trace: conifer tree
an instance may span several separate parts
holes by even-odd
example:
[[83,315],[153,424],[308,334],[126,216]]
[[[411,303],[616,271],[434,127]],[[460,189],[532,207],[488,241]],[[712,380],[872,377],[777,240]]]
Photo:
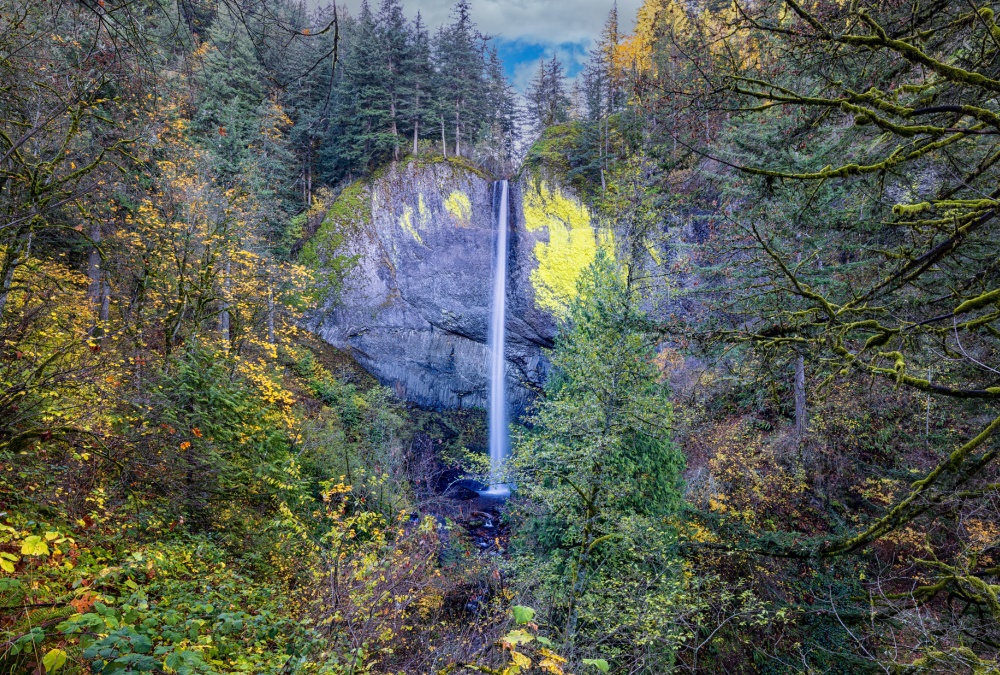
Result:
[[[298,75],[286,89],[285,100],[294,124],[289,132],[289,142],[296,156],[298,179],[302,205],[307,208],[311,206],[321,151],[336,108],[336,77],[333,60],[328,56],[333,50],[335,36],[331,31],[311,39],[292,42],[284,58],[287,69]],[[321,11],[313,15],[312,24],[327,25],[332,21],[332,13]]]
[[486,109],[486,144],[488,157],[498,164],[501,171],[509,167],[513,160],[521,112],[517,103],[517,94],[504,74],[503,64],[495,47],[488,49],[486,64],[486,76],[488,101]]
[[380,43],[377,24],[369,5],[365,0],[357,18],[347,36],[338,87],[338,107],[336,128],[334,134],[336,171],[349,176],[366,171],[380,160],[391,154],[397,140],[392,133],[389,97],[386,85],[389,75],[385,59],[371,58],[378,50]]
[[431,60],[431,48],[429,34],[419,11],[409,32],[409,46],[403,76],[402,89],[403,93],[401,114],[407,125],[412,130],[413,154],[417,154],[421,132],[425,133],[425,123],[432,113],[433,81],[433,68]]
[[526,96],[528,100],[536,130],[540,132],[551,126],[564,123],[569,120],[570,100],[566,92],[565,74],[558,56],[554,54],[549,61],[540,61],[537,73],[530,85]]
[[408,79],[406,70],[412,64],[410,51],[412,43],[400,0],[382,0],[376,27],[378,42],[377,58],[381,58],[384,77],[382,82],[390,131],[393,137],[393,157],[398,160],[401,110],[406,94]]
[[618,110],[624,105],[625,77],[620,68],[620,50],[623,36],[620,31],[617,2],[615,2],[603,27],[595,56],[597,62],[602,70],[603,80],[606,88],[605,101],[606,106],[605,114],[609,115]]
[[241,166],[249,157],[248,148],[257,132],[255,112],[265,99],[264,71],[258,61],[252,42],[241,22],[225,11],[218,16],[209,31],[209,42],[212,47],[206,56],[200,80],[200,94],[197,102],[198,110],[194,118],[194,127],[215,158],[215,168],[223,181],[232,181],[240,172]]
[[482,122],[482,111],[486,101],[483,51],[480,45],[482,39],[471,18],[469,0],[460,0],[453,8],[453,23],[440,31],[437,37],[436,56],[439,79],[439,114],[453,129],[456,155],[463,156],[463,141],[471,146],[475,140]]

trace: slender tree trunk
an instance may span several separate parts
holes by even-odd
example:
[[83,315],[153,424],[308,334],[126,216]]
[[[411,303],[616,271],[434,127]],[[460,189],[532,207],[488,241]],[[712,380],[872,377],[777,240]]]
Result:
[[23,254],[19,254],[13,246],[7,251],[4,262],[5,266],[2,273],[2,281],[0,281],[0,318],[2,318],[13,282],[13,278],[17,267],[24,263],[30,256],[32,241],[32,234],[29,232],[26,245]]
[[392,122],[391,128],[394,139],[394,157],[395,161],[399,161],[400,155],[399,150],[400,150],[398,138],[399,138],[396,116],[396,104],[394,100],[390,104],[390,111]]
[[795,423],[797,440],[800,447],[804,441],[806,436],[808,423],[807,416],[804,362],[804,354],[798,350],[795,360],[794,392],[795,406]]
[[100,225],[96,223],[92,226],[90,237],[93,245],[88,252],[88,277],[89,281],[88,296],[90,300],[96,307],[100,304],[100,294],[102,285],[101,260],[99,248],[101,242],[102,236]]
[[461,140],[460,117],[459,112],[456,107],[455,127],[456,131],[456,146],[455,153],[457,157],[462,157],[461,146]]
[[[929,430],[930,422],[931,400],[931,396],[928,392],[926,400],[925,432],[925,443],[929,448]],[[933,373],[931,367],[928,367],[928,374],[927,379],[930,384],[932,381],[932,377]]]
[[110,300],[110,285],[107,280],[107,275],[103,275],[101,297],[101,302],[99,314],[99,319],[102,324],[104,324],[109,320]]
[[273,288],[269,284],[268,293],[267,331],[268,344],[275,344],[275,305],[273,292]]
[[415,157],[418,153],[419,129],[419,120],[416,120],[414,125],[413,142],[413,154]]
[[222,310],[219,316],[219,329],[227,352],[231,347],[230,315],[229,310],[230,305],[229,300],[229,293],[231,286],[230,276],[231,272],[231,263],[228,259],[225,264],[225,269],[223,281],[223,291],[224,297],[222,305]]
[[[589,550],[594,542],[593,522],[597,515],[595,510],[592,506],[587,509],[587,522],[584,529],[578,556],[577,564],[571,583],[571,593],[570,602],[567,611],[567,621],[564,630],[564,649],[568,650],[568,657],[572,652],[577,621],[576,602],[585,589],[587,580],[587,573],[586,566],[589,561]],[[592,499],[596,499],[596,490],[590,494]]]
[[447,147],[445,126],[445,122],[442,116],[441,121],[441,130],[442,148],[443,156],[447,159]]
[[97,321],[91,332],[96,338],[103,330],[100,325],[107,320],[109,308],[109,287],[101,266],[102,261],[99,247],[102,240],[102,233],[100,223],[95,223],[91,230],[91,238],[93,245],[88,254],[88,277],[90,282],[88,292],[88,297],[97,316]]

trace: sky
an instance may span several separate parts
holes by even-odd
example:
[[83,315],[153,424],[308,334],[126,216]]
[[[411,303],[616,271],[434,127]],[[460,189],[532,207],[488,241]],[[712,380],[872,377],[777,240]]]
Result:
[[[586,61],[593,43],[600,33],[614,0],[470,0],[472,15],[482,33],[492,36],[515,88],[523,92],[537,69],[538,61],[557,52],[570,78],[577,76]],[[448,22],[453,0],[403,0],[405,11],[411,19],[419,10],[426,24],[433,27]],[[629,31],[642,0],[619,0],[620,29]],[[361,0],[341,0],[337,5],[344,6],[353,14],[357,13]],[[377,9],[380,0],[368,0],[373,9]]]

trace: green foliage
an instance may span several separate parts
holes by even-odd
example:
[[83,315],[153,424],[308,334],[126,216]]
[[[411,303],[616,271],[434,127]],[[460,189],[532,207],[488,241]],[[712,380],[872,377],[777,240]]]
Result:
[[185,515],[194,527],[214,526],[212,514],[220,503],[238,503],[249,507],[265,505],[275,495],[269,483],[282,474],[290,447],[288,431],[283,428],[283,415],[275,401],[267,401],[249,381],[233,372],[235,365],[217,351],[194,345],[171,358],[157,388],[149,413],[175,445],[171,473],[158,479],[172,482]]
[[654,346],[646,319],[636,307],[637,296],[622,278],[620,269],[602,252],[582,277],[551,357],[553,370],[543,398],[530,418],[532,428],[519,435],[514,459],[519,473],[515,481],[524,497],[524,523],[517,529],[512,570],[524,583],[529,569],[534,598],[547,598],[545,622],[555,627],[568,655],[586,655],[615,635],[613,653],[627,660],[631,642],[658,645],[660,667],[670,662],[676,638],[669,612],[649,611],[650,604],[660,609],[672,606],[680,588],[671,521],[681,502],[681,471],[685,461],[670,439],[671,408],[662,379],[652,359]]
[[535,615],[535,610],[529,607],[515,605],[511,609],[514,619],[517,624],[525,624],[531,622]]

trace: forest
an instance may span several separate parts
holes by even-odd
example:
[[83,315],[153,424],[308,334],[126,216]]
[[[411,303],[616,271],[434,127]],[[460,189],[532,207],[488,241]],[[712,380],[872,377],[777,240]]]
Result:
[[[970,674],[1000,673],[1000,32],[990,0],[645,0],[634,18],[610,2],[581,73],[548,52],[522,93],[515,89],[491,26],[477,25],[472,1],[458,0],[441,26],[427,25],[416,0],[361,1],[359,10],[287,0],[0,0],[0,674],[318,674]],[[317,325],[343,317],[372,275],[401,280],[397,251],[372,236],[380,205],[399,201],[401,230],[421,256],[432,248],[433,213],[450,213],[456,268],[476,269],[475,232],[493,233],[453,176],[512,187],[512,270],[536,284],[507,286],[506,329],[517,349],[540,349],[524,410],[510,418],[510,458],[491,467],[483,406],[419,405],[367,365],[384,357],[335,345]],[[378,191],[400,176],[443,189],[443,204]],[[544,205],[567,227],[529,241]],[[461,318],[442,309],[432,318],[472,345]],[[510,498],[486,502],[475,492],[503,476]],[[443,367],[427,371],[444,379],[458,356],[431,342]],[[553,326],[550,336],[521,340],[526,325]],[[392,286],[381,309],[402,307]]]

